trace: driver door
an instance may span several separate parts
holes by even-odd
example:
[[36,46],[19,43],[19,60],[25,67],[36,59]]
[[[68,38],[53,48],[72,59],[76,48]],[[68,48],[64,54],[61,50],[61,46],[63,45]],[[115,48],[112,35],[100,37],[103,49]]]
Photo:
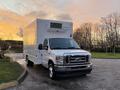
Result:
[[42,60],[43,58],[42,63],[46,68],[48,64],[48,39],[45,39],[43,43],[43,51],[42,49],[43,55],[43,56]]

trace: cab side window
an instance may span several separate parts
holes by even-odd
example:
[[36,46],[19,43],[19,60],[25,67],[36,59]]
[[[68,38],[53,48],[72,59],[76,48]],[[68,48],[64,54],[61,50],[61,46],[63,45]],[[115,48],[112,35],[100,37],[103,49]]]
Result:
[[46,38],[43,43],[43,49],[48,48],[48,40]]

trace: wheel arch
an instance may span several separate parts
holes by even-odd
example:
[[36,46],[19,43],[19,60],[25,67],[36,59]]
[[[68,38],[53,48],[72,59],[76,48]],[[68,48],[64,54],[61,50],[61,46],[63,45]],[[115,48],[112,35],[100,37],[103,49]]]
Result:
[[48,66],[51,62],[54,66],[54,64],[53,60],[49,59],[48,62]]

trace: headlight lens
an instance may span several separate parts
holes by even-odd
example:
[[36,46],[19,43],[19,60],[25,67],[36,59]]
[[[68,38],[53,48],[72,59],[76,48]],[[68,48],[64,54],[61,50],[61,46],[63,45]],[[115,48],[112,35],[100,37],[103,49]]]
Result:
[[91,60],[91,55],[88,55],[87,58],[87,62],[90,62]]
[[62,56],[56,56],[56,63],[59,64],[63,64],[64,57]]

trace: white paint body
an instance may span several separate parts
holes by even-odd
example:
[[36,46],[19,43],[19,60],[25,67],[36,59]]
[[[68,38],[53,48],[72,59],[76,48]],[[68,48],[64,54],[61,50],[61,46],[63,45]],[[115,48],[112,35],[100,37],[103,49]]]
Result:
[[[32,23],[27,26],[24,31],[24,54],[27,55],[28,55],[29,60],[33,62],[35,64],[41,64],[46,67],[48,67],[48,61],[51,60],[55,63],[53,64],[57,64],[56,61],[56,56],[73,55],[92,55],[87,51],[79,49],[77,50],[78,49],[74,50],[72,49],[66,50],[68,49],[62,50],[51,50],[49,47],[48,50],[39,50],[38,48],[39,44],[43,44],[44,39],[49,38],[47,39],[52,38],[74,38],[72,37],[73,33],[73,26],[72,22],[68,22],[52,20],[46,20],[38,19],[36,20]],[[50,23],[52,22],[56,23],[60,23],[62,24],[62,28],[60,29],[50,28]]]

